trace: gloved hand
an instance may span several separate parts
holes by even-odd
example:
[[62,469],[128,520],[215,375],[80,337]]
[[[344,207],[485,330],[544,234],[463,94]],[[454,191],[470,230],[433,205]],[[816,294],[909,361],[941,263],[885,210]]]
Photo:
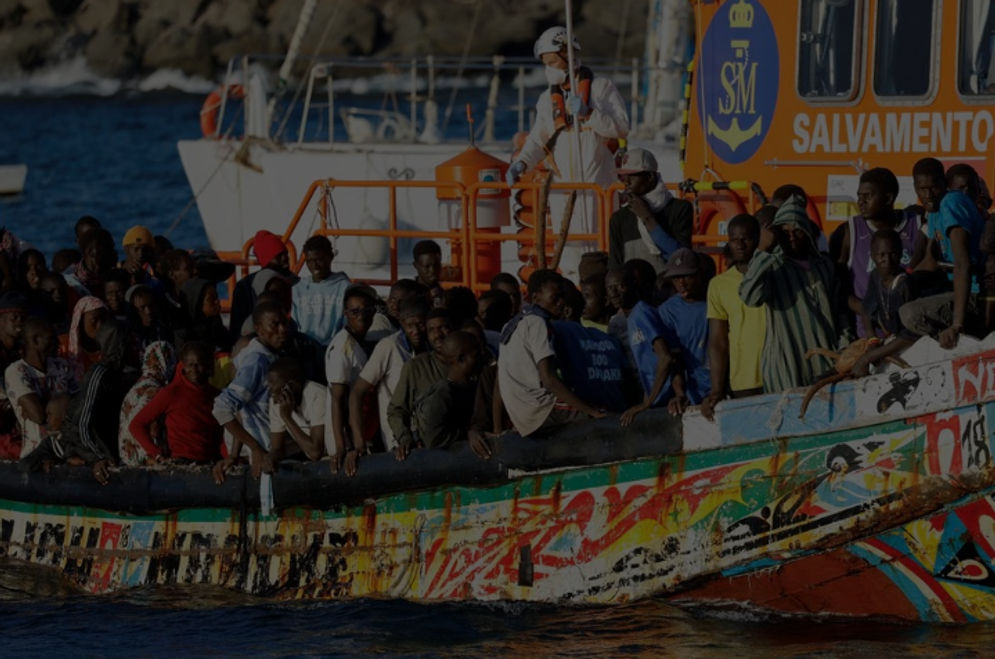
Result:
[[517,182],[520,177],[526,170],[526,165],[523,161],[519,160],[513,163],[506,172],[506,181],[509,186],[513,186]]
[[590,114],[590,108],[582,99],[579,95],[571,94],[566,98],[566,106],[570,114],[574,116],[585,117]]

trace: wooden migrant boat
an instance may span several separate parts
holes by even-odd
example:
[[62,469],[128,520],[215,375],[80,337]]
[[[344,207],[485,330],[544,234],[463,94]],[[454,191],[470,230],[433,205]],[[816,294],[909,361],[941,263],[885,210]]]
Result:
[[453,450],[417,450],[402,464],[386,454],[365,459],[354,479],[330,474],[327,463],[282,464],[272,480],[278,511],[266,517],[258,513],[258,485],[243,473],[215,486],[207,469],[120,470],[101,488],[84,468],[61,467],[48,474],[21,474],[15,464],[0,465],[0,549],[10,560],[49,567],[81,590],[97,594],[155,584],[211,584],[270,598],[402,598],[421,602],[510,600],[564,604],[613,604],[659,595],[680,603],[746,607],[752,610],[952,622],[995,618],[995,472],[990,415],[995,413],[995,352],[984,342],[967,355],[836,385],[817,394],[803,420],[798,417],[803,390],[723,402],[712,424],[693,412],[678,420],[661,411],[643,413],[629,430],[620,431],[617,417],[581,423],[543,441],[504,435],[490,460],[479,460],[465,444]]

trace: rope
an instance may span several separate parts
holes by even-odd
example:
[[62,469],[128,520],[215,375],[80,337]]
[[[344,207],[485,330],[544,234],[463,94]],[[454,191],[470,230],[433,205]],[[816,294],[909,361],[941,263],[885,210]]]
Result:
[[[309,67],[314,64],[330,33],[330,29],[335,22],[342,6],[344,2],[336,2],[333,12],[328,21],[309,60]],[[306,75],[298,84],[285,114],[275,135],[276,141],[281,139],[288,123],[293,109],[296,105],[305,86],[307,81]],[[335,130],[333,126],[329,130],[331,131]]]
[[[474,11],[470,26],[460,59],[456,76],[457,80],[461,80],[469,55],[470,47],[483,4],[481,0],[476,0]],[[442,124],[441,132],[444,136],[450,120],[459,88],[459,84],[454,84],[451,90],[449,99]]]
[[[623,48],[627,34],[627,21],[630,8],[631,0],[624,0],[620,15],[619,28],[619,35],[617,41],[615,56],[614,60],[616,65],[621,65]],[[633,90],[633,95],[636,95],[636,90]]]
[[[218,173],[223,165],[230,159],[235,150],[230,148],[229,153],[220,161],[203,185],[191,198],[173,221],[167,230],[164,235],[168,238],[178,226],[182,220],[197,201],[199,197],[206,189],[213,179]],[[238,114],[236,114],[236,119],[229,126],[222,139],[227,140],[238,121]],[[238,111],[239,114],[244,111],[244,104]]]

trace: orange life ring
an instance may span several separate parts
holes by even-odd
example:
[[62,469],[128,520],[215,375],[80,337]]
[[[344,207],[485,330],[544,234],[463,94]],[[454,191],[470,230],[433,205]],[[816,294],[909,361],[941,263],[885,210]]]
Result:
[[713,191],[703,191],[699,193],[697,202],[698,214],[695,233],[702,235],[710,233],[717,233],[717,228],[712,225],[724,220],[728,220],[737,215],[748,212],[742,198],[733,190],[715,190]]
[[227,92],[227,98],[240,100],[245,98],[245,90],[241,84],[231,84],[219,87],[212,91],[205,100],[200,111],[200,123],[203,136],[210,139],[218,139],[218,117],[223,96]]

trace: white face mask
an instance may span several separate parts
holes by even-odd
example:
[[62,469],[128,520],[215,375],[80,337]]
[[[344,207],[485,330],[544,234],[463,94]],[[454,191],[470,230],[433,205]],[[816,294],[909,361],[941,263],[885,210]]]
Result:
[[547,82],[551,85],[559,85],[565,82],[567,78],[567,73],[565,70],[547,65],[545,68],[545,75]]

